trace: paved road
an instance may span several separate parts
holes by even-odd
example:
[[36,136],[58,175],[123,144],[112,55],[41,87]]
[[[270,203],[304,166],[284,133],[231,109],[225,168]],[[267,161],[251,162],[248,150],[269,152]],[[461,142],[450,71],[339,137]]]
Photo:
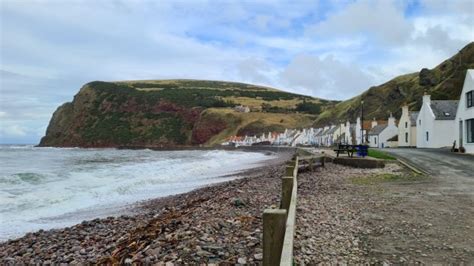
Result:
[[440,177],[445,176],[473,178],[474,180],[474,156],[472,155],[451,153],[448,149],[417,149],[401,148],[399,149],[386,149],[386,151],[409,162],[413,165],[433,175],[440,176]]
[[398,149],[385,149],[383,150],[402,159],[428,173],[436,182],[437,189],[443,193],[447,193],[464,194],[474,200],[474,156],[465,154],[455,154],[446,149],[418,149],[400,148]]

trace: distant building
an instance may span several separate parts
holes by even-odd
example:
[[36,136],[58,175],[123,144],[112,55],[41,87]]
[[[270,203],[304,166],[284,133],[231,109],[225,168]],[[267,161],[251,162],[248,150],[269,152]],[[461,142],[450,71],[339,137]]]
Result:
[[466,76],[462,92],[460,96],[460,100],[457,108],[456,119],[458,125],[455,125],[455,138],[457,141],[457,147],[464,147],[466,153],[474,153],[474,69],[469,69],[466,74]]
[[388,120],[388,124],[379,125],[375,119],[372,123],[372,129],[368,132],[369,144],[370,147],[381,148],[385,148],[390,147],[388,140],[399,134],[398,133],[398,129],[395,123],[395,119],[391,114]]
[[452,146],[455,139],[455,118],[458,107],[458,100],[433,100],[432,102],[430,95],[425,94],[423,97],[423,101],[422,106],[417,118],[417,125],[416,136],[417,134],[416,144],[417,148],[436,148]]
[[419,112],[409,112],[408,105],[402,106],[402,114],[399,121],[398,128],[399,132],[398,133],[398,147],[416,147],[416,138],[417,140],[416,131],[416,120],[418,116]]
[[241,106],[236,106],[234,109],[235,111],[240,112],[246,113],[250,112],[250,108],[247,106],[239,105]]

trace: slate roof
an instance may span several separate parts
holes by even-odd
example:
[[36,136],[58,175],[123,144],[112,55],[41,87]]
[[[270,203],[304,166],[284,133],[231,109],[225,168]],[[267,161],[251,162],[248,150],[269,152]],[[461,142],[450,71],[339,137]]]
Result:
[[324,135],[324,132],[327,131],[323,128],[321,128],[317,134],[316,135],[316,136],[320,136]]
[[459,101],[457,100],[433,100],[430,105],[433,112],[435,116],[435,120],[454,120],[455,118]]
[[411,126],[416,126],[416,120],[419,114],[419,112],[410,112],[410,116]]
[[379,135],[388,125],[386,124],[384,125],[378,125],[374,127],[369,131],[368,135]]
[[325,133],[328,134],[333,134],[335,132],[337,132],[335,131],[339,129],[339,127],[334,127],[330,129],[329,128],[328,132]]
[[322,131],[321,136],[323,136],[327,134],[331,129],[327,129]]

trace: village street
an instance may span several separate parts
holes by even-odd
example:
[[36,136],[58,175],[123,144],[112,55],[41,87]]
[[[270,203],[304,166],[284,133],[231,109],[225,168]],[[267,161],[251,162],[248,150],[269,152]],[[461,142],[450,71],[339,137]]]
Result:
[[474,156],[465,154],[460,154],[452,153],[447,149],[423,149],[400,148],[396,149],[384,149],[389,153],[406,161],[412,165],[430,174],[440,184],[439,189],[456,190],[461,193],[469,195],[474,201]]
[[[322,262],[335,264],[342,262],[353,264],[367,263],[448,264],[474,264],[474,156],[462,154],[452,154],[446,150],[398,148],[382,150],[396,156],[428,173],[424,175],[417,175],[398,164],[390,163],[382,170],[362,170],[330,164],[323,170],[312,174],[301,174],[299,181],[299,209],[297,239],[295,252],[298,261],[309,264]],[[310,226],[306,225],[305,221],[319,221]]]

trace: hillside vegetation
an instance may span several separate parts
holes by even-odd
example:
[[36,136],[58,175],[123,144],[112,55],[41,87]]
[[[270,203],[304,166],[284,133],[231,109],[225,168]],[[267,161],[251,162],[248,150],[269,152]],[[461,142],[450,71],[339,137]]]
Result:
[[[58,146],[101,147],[134,146],[169,147],[199,145],[214,145],[233,135],[257,135],[271,131],[282,132],[286,128],[300,128],[314,126],[321,126],[347,119],[354,121],[361,112],[361,99],[364,103],[364,115],[366,119],[386,119],[390,112],[399,117],[401,113],[401,106],[406,103],[413,110],[420,109],[423,93],[427,92],[436,100],[459,99],[467,68],[474,68],[474,43],[470,43],[457,54],[432,69],[423,69],[418,72],[397,77],[381,85],[370,88],[360,95],[343,102],[330,101],[282,91],[273,88],[233,82],[198,80],[150,80],[111,82],[94,81],[83,86],[72,102],[63,104],[54,113],[45,135],[40,142],[40,146]],[[234,108],[239,105],[249,106],[252,111],[248,113],[237,112]]]
[[343,119],[349,119],[353,121],[361,114],[361,100],[364,100],[364,117],[367,119],[386,119],[391,111],[398,118],[401,114],[401,107],[404,103],[408,104],[411,110],[419,110],[422,102],[422,95],[426,92],[435,100],[458,100],[461,92],[467,69],[474,69],[474,43],[471,43],[466,46],[458,53],[432,69],[423,69],[418,72],[400,76],[378,86],[372,87],[360,95],[346,101],[341,102],[334,107],[321,113],[314,125],[322,125]]
[[[193,80],[147,80],[140,81],[105,82],[97,81],[84,85],[71,103],[67,103],[58,108],[52,117],[45,136],[40,142],[40,146],[59,146],[100,147],[135,146],[168,147],[198,145],[211,145],[219,143],[232,135],[255,134],[271,131],[283,132],[285,128],[299,128],[311,126],[320,112],[333,107],[336,102],[328,101],[281,91],[272,88],[232,82]],[[252,112],[244,113],[235,111],[234,107],[242,104],[251,107]]]

